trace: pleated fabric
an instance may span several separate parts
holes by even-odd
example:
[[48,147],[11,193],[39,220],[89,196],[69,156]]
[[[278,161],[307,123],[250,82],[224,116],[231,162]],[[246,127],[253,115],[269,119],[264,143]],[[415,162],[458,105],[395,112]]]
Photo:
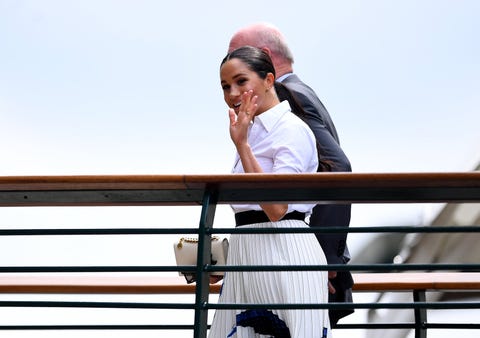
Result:
[[[269,303],[304,303],[323,304],[328,302],[328,277],[326,271],[264,271],[227,272],[224,277],[222,289],[218,302],[239,304],[244,303],[262,304]],[[332,338],[327,309],[306,309],[246,310],[216,310],[209,334],[209,338],[225,338],[229,337],[244,338],[274,337],[279,338]],[[231,234],[227,265],[326,265],[326,258],[314,234],[308,233],[298,234],[273,233],[275,234]],[[283,220],[285,221],[259,223],[242,226],[252,228],[295,228],[308,226],[302,221],[294,220]]]

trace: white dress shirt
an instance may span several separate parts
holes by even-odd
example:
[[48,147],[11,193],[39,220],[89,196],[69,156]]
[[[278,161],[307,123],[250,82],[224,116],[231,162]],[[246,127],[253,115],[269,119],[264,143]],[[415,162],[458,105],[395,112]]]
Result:
[[[310,128],[298,117],[292,113],[288,101],[284,101],[279,104],[255,117],[248,130],[248,143],[259,164],[265,173],[316,173],[318,165],[316,143],[314,135]],[[296,210],[301,212],[310,213],[315,204],[290,204],[287,213]],[[250,210],[262,210],[259,204],[236,204],[232,205],[234,212],[238,212]],[[238,152],[235,158],[235,162],[232,173],[244,173],[244,170]]]

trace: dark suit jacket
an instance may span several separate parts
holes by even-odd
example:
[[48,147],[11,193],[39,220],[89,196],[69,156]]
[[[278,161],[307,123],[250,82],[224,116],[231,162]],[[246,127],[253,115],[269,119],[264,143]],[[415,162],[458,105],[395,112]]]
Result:
[[[312,130],[318,143],[320,156],[324,158],[333,164],[331,171],[348,172],[352,171],[350,162],[341,148],[338,136],[333,122],[328,112],[314,91],[299,79],[298,75],[292,74],[282,81],[282,82],[294,95],[306,112],[305,121]],[[314,227],[343,226],[349,226],[351,213],[351,204],[320,204],[314,207],[310,220],[310,226]],[[315,234],[324,251],[329,264],[345,264],[349,261],[350,257],[346,243],[347,233]],[[352,290],[353,280],[350,271],[339,271],[336,278],[331,281],[338,292],[329,295],[329,302],[352,302]],[[331,324],[336,324],[339,319],[353,312],[352,310],[333,310],[329,312]]]

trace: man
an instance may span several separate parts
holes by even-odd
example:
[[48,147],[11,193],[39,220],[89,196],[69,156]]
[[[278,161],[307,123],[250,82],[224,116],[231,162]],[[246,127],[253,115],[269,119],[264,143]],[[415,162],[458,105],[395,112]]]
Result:
[[[320,155],[330,166],[319,166],[318,171],[351,172],[350,162],[340,146],[337,132],[329,114],[313,90],[299,79],[293,72],[294,59],[283,35],[275,26],[267,23],[257,23],[242,28],[233,35],[229,44],[229,52],[244,45],[248,45],[263,49],[270,55],[275,68],[277,80],[286,85],[294,94],[306,112],[306,122],[314,133],[319,146]],[[315,227],[340,226],[350,226],[351,204],[316,205],[310,218],[310,226]],[[351,259],[346,245],[347,233],[342,233],[316,234],[326,256],[328,264],[345,264]],[[350,271],[329,271],[329,302],[352,302],[352,290],[353,280]],[[331,325],[335,325],[340,319],[352,313],[354,309],[330,310],[329,313]]]

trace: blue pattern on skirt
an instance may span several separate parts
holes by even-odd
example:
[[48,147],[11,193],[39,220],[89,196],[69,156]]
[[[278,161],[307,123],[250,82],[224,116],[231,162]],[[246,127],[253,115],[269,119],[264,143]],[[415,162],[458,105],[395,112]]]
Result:
[[284,321],[271,311],[263,309],[258,310],[247,310],[240,313],[236,315],[236,320],[237,326],[252,327],[256,333],[266,335],[271,335],[276,338],[291,338],[289,329]]

